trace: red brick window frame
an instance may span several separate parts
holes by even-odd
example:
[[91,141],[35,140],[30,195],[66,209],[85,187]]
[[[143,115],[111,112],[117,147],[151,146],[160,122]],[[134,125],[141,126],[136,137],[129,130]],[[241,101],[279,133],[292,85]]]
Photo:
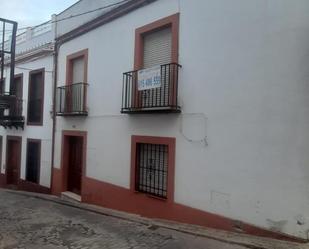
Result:
[[[142,194],[146,196],[157,198],[169,202],[174,202],[175,168],[175,148],[176,140],[175,138],[167,137],[140,136],[134,135],[131,138],[131,178],[130,187],[131,191],[137,194]],[[137,173],[137,159],[138,157],[137,152],[137,148],[138,144],[166,145],[168,149],[167,180],[167,192],[166,199],[154,196],[150,194],[138,192],[136,189]]]
[[179,13],[177,13],[172,15],[156,21],[141,27],[137,28],[135,31],[135,41],[134,64],[134,70],[138,70],[142,69],[143,65],[143,49],[144,51],[143,42],[143,37],[145,34],[153,32],[166,27],[171,27],[172,37],[172,53],[171,57],[172,59],[171,63],[178,63],[178,58],[179,36]]

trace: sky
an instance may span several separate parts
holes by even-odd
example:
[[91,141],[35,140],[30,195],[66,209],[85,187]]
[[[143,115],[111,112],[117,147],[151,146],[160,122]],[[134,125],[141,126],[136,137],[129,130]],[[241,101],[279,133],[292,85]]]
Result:
[[0,17],[16,21],[18,22],[18,28],[21,28],[36,25],[46,21],[50,20],[52,14],[56,14],[60,12],[76,2],[78,0],[0,0]]

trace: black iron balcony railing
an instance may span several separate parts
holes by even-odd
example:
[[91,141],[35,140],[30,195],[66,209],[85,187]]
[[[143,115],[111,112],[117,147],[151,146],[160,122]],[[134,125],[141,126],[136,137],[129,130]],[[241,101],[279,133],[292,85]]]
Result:
[[24,116],[22,116],[22,112],[23,100],[14,95],[10,95],[9,93],[5,93],[0,95],[0,125],[6,128],[8,127],[10,128],[15,127],[17,130],[19,126],[22,130],[24,127]]
[[171,63],[169,64],[165,64],[160,66],[160,74],[155,77],[159,77],[160,82],[159,87],[155,87],[150,89],[141,89],[138,85],[138,71],[127,72],[123,74],[123,81],[122,104],[121,113],[137,113],[172,112],[177,113],[181,112],[181,108],[178,104],[178,78],[180,65],[176,63]]
[[62,86],[57,88],[57,93],[56,99],[57,97],[56,108],[56,114],[59,116],[86,116],[88,115],[87,104],[87,88],[88,84],[86,83],[75,83],[70,85]]

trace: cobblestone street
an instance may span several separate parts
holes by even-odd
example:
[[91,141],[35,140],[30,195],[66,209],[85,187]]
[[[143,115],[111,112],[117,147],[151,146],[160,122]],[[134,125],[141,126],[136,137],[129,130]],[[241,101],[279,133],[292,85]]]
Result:
[[100,249],[104,248],[115,249],[144,249],[149,248],[153,249],[160,248],[165,249],[200,248],[213,249],[217,248],[224,249],[242,249],[242,247],[227,244],[212,240],[185,234],[161,228],[151,227],[137,223],[94,213],[36,198],[24,196],[10,192],[0,190],[0,249],[57,249]]

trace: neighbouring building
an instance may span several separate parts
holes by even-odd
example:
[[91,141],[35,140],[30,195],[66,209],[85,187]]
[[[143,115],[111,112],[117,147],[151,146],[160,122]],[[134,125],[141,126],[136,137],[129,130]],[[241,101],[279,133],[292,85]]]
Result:
[[[53,59],[55,32],[55,25],[50,21],[34,28],[30,28],[16,37],[15,73],[14,80],[10,85],[10,65],[8,64],[4,71],[4,79],[1,83],[1,94],[5,101],[13,100],[14,104],[9,110],[2,111],[0,122],[0,138],[1,164],[0,186],[10,187],[17,189],[34,191],[46,193],[50,193],[52,149],[52,126],[53,122],[52,115],[53,98],[52,94],[53,88]],[[9,40],[5,43],[9,46]]]
[[[47,192],[88,203],[156,218],[166,219],[216,228],[285,239],[309,239],[309,152],[309,70],[309,0],[135,0],[81,0],[52,18],[45,26],[51,26],[36,37],[34,28],[18,36],[15,93],[22,98],[24,127],[0,129],[2,158],[0,183],[3,187],[13,183],[21,189]],[[0,89],[1,93],[12,88],[2,83]],[[19,175],[11,178],[12,173],[16,167]],[[15,151],[12,158],[10,150]]]
[[[106,6],[106,2],[101,1],[82,2],[72,5],[69,9],[57,14],[52,15],[50,20],[18,34],[16,37],[14,81],[10,84],[10,62],[9,57],[6,57],[6,66],[4,70],[3,80],[0,80],[0,93],[2,100],[7,103],[14,102],[12,106],[4,111],[1,108],[2,101],[0,101],[0,180],[0,186],[9,188],[46,193],[50,193],[52,172],[53,134],[54,107],[53,100],[54,94],[55,64],[55,36],[68,32],[82,23],[92,19],[109,10],[105,8],[72,20],[67,16],[73,13],[78,14],[85,11]],[[8,23],[4,32],[9,34],[5,36],[4,51],[10,50],[11,41],[9,37],[12,28]],[[114,0],[110,0],[109,5],[113,8],[113,4],[118,2]],[[65,25],[60,24],[61,19],[65,19]],[[2,42],[0,42],[0,46],[2,49]]]

